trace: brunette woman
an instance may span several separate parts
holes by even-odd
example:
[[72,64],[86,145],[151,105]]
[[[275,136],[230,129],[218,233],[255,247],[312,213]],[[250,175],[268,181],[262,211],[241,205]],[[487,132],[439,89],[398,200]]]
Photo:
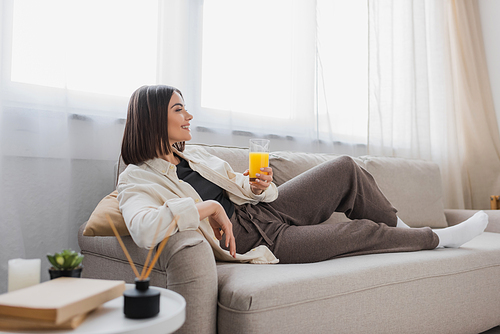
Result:
[[[259,263],[303,263],[320,261],[342,256],[388,252],[415,251],[440,247],[458,247],[483,232],[488,222],[488,216],[482,211],[459,225],[438,230],[427,228],[410,228],[397,217],[396,210],[382,193],[369,173],[357,165],[352,158],[345,156],[324,163],[298,176],[277,188],[273,182],[273,171],[271,167],[263,168],[255,183],[249,181],[248,170],[242,174],[233,171],[228,163],[208,153],[201,147],[193,147],[185,151],[185,142],[190,141],[193,116],[187,111],[181,91],[168,85],[142,86],[131,95],[122,145],[122,158],[128,166],[120,176],[118,186],[120,208],[133,240],[141,247],[151,247],[158,224],[160,237],[164,235],[174,216],[179,216],[177,227],[174,231],[199,230],[210,244],[218,260]],[[344,213],[352,221],[336,224],[321,224],[335,211]],[[161,241],[159,236],[154,245]]]

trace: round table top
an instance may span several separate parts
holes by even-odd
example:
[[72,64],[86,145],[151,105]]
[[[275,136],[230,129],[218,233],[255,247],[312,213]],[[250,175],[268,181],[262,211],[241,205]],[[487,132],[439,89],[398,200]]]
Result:
[[[74,333],[96,333],[109,334],[113,333],[128,334],[159,334],[172,333],[181,327],[185,320],[185,309],[186,303],[184,298],[179,294],[173,291],[162,288],[152,286],[151,289],[156,289],[161,292],[160,303],[160,311],[158,315],[154,317],[146,319],[130,319],[125,317],[123,311],[123,296],[114,299],[105,303],[90,313],[80,326],[71,330],[45,330],[13,331],[9,333],[55,333],[59,334]],[[135,284],[126,284],[126,290],[135,288]]]

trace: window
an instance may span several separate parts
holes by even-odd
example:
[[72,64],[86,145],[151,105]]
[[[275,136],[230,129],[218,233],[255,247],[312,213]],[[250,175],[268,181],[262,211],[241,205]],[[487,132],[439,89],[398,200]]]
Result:
[[281,119],[290,118],[292,95],[292,69],[294,33],[293,28],[294,21],[292,1],[286,0],[275,1],[261,0],[252,1],[210,0],[204,3],[202,65],[202,107],[231,111],[253,115],[254,117],[269,116]]
[[233,126],[256,128],[269,133],[302,136],[332,142],[336,141],[366,144],[367,136],[368,101],[368,10],[366,0],[317,0],[315,6],[304,0],[267,0],[245,1],[223,0],[205,0],[203,6],[203,35],[201,79],[201,107],[219,111],[228,111],[227,118],[231,117]]
[[123,0],[87,0],[83,1],[63,0],[15,0],[13,12],[12,43],[12,57],[10,72],[10,78],[12,82],[72,90],[76,91],[128,97],[139,85],[156,83],[158,19],[158,1],[146,0],[137,1]]
[[[70,113],[125,115],[129,95],[141,85],[160,83],[176,86],[183,91],[188,106],[208,138],[200,137],[200,141],[212,139],[212,130],[219,133],[252,133],[299,140],[303,143],[322,142],[366,143],[368,100],[368,17],[366,0],[188,0],[45,0],[5,0],[7,11],[12,12],[12,21],[5,24],[2,72],[3,98],[26,104],[32,101],[38,106],[50,106],[50,110],[63,110]],[[224,137],[225,142],[235,142],[230,138]]]
[[[232,119],[231,125],[241,128],[255,129],[274,134],[296,133],[301,131],[297,123],[297,119],[302,119],[314,107],[314,54],[315,32],[314,20],[315,8],[307,2],[298,0],[266,0],[244,1],[222,0],[205,0],[203,7],[203,22],[201,88],[201,107],[226,112]],[[309,117],[309,121],[313,123],[314,119]]]
[[366,0],[317,0],[318,40],[318,79],[317,83],[318,105],[318,126],[321,137],[336,141],[361,144],[367,144],[368,112],[368,8]]

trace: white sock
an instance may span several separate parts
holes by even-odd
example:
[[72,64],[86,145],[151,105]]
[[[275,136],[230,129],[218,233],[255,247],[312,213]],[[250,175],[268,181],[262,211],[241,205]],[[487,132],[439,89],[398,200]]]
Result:
[[410,228],[410,226],[409,226],[402,221],[398,216],[397,219],[397,226],[395,227],[402,228]]
[[457,248],[484,232],[484,231],[488,224],[488,215],[483,211],[479,211],[467,220],[459,224],[441,229],[433,229],[433,231],[439,238],[439,243],[437,247],[444,247]]

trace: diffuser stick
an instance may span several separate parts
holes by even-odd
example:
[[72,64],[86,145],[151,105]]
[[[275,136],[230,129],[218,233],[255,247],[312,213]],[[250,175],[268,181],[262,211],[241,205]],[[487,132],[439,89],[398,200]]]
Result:
[[137,278],[141,277],[140,276],[139,273],[134,264],[118,232],[113,224],[111,219],[108,214],[106,214],[107,220],[113,231],[128,260]]
[[141,280],[145,279],[145,273],[147,269],[148,264],[151,257],[152,252],[158,235],[161,224],[160,225],[160,221],[157,226],[153,240],[144,265],[139,279]]
[[156,263],[157,260],[170,236],[170,235],[175,227],[177,226],[178,216],[175,216],[173,220],[167,230],[165,236],[164,240],[161,242],[153,259],[148,269],[144,278],[144,279],[148,278],[152,269]]

